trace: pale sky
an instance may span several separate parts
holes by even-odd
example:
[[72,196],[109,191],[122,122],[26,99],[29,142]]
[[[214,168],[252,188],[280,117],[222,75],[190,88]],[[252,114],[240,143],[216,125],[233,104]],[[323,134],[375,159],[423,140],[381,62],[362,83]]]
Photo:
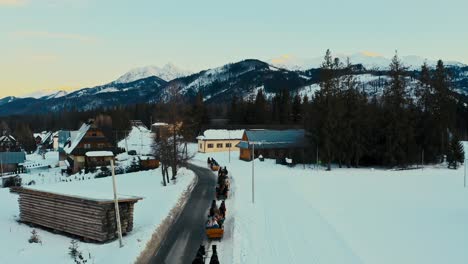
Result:
[[23,95],[37,90],[75,89],[107,83],[132,68],[150,65],[162,66],[170,61],[181,68],[193,71],[201,70],[248,58],[267,60],[287,54],[302,58],[322,56],[327,48],[339,53],[353,53],[361,51],[370,51],[390,57],[397,48],[402,55],[417,55],[433,59],[453,60],[468,63],[468,31],[466,18],[468,7],[468,0],[387,1],[379,0],[328,1],[298,0],[281,1],[269,0],[243,0],[229,1],[215,0],[184,1],[136,0],[132,1],[106,0],[0,0],[0,97],[11,95]]

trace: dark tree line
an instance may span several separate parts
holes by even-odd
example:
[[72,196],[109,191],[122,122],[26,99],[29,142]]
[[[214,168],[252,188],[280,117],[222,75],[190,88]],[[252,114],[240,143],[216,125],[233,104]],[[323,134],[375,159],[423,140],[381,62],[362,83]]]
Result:
[[[425,63],[417,73],[409,71],[401,62],[396,54],[392,60],[382,92],[369,94],[364,91],[354,76],[356,69],[349,61],[344,62],[332,57],[331,52],[327,51],[322,65],[318,72],[320,88],[312,98],[290,93],[286,87],[270,98],[266,98],[263,91],[259,90],[255,98],[233,98],[228,111],[229,118],[233,124],[256,125],[274,124],[281,125],[299,125],[307,129],[310,142],[308,153],[309,161],[314,161],[318,151],[320,159],[330,169],[333,162],[340,166],[381,165],[395,167],[406,167],[413,164],[430,163],[437,163],[455,156],[460,160],[460,156],[452,153],[460,147],[451,147],[454,138],[466,137],[468,122],[467,106],[457,98],[452,90],[449,71],[440,60],[433,70]],[[415,78],[419,82],[412,82]]]

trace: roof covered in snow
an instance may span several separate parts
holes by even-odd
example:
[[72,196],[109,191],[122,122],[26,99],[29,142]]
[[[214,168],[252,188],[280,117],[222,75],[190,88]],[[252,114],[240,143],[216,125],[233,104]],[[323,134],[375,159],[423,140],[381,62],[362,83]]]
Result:
[[84,123],[81,127],[76,133],[72,132],[72,135],[70,139],[71,144],[67,145],[64,147],[64,151],[68,154],[70,154],[76,148],[88,131],[90,129],[91,125],[86,123]]
[[236,147],[243,148],[249,148],[249,144],[255,144],[255,148],[261,149],[284,148],[288,148],[301,147],[307,144],[305,134],[305,130],[301,129],[275,130],[260,130],[247,130],[245,131],[248,141],[241,141]]
[[229,139],[233,140],[238,139],[242,139],[243,134],[245,130],[236,130],[216,129],[211,129],[207,130],[201,135],[196,138],[199,140],[224,140]]
[[89,151],[88,153],[87,151],[85,155],[88,157],[112,157],[114,156],[113,152],[109,151]]
[[1,136],[0,138],[0,142],[16,142],[16,140],[13,136],[9,135],[5,135],[7,136]]
[[58,132],[46,131],[44,131],[40,133],[34,133],[34,138],[38,138],[39,137],[41,141],[40,143],[43,144],[47,142],[52,140],[53,136],[57,134]]
[[157,122],[153,124],[151,125],[153,126],[168,126],[168,123],[161,122]]

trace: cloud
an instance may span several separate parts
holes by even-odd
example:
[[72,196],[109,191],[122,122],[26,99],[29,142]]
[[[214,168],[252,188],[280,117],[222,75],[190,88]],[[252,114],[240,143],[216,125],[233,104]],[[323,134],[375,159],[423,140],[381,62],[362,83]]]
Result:
[[96,39],[92,37],[87,36],[78,34],[60,33],[44,31],[23,31],[21,32],[15,32],[12,34],[14,37],[21,38],[38,38],[57,39],[70,40],[84,42],[92,42],[96,41]]
[[21,6],[25,4],[25,0],[0,0],[0,6]]
[[381,57],[384,55],[375,52],[369,51],[362,51],[361,54],[368,57]]
[[291,55],[285,54],[283,55],[279,56],[281,57],[271,59],[271,62],[274,64],[283,64],[287,63],[291,60],[293,59]]

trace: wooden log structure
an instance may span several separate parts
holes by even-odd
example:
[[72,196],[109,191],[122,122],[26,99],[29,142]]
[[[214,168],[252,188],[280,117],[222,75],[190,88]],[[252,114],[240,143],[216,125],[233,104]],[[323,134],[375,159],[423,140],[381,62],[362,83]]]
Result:
[[[118,238],[114,201],[113,199],[92,199],[84,197],[60,194],[31,189],[26,188],[15,188],[15,192],[19,194],[20,221],[24,223],[32,224],[79,237],[83,239],[98,242],[105,242]],[[122,233],[124,235],[132,231],[133,227],[134,219],[133,215],[135,203],[142,199],[141,197],[118,198]]]

